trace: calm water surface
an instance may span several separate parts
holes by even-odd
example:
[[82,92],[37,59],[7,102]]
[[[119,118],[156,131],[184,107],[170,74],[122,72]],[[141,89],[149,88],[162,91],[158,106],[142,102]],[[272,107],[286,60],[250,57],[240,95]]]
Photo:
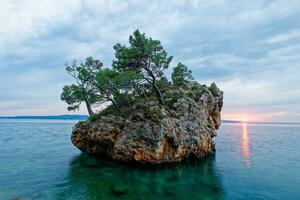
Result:
[[88,155],[80,153],[70,142],[70,133],[75,121],[36,120],[32,121],[16,120],[0,120],[0,200],[8,200],[19,195],[24,200],[46,200],[50,199],[59,200],[68,199],[72,200],[107,199],[237,199],[289,199],[300,199],[300,125],[266,125],[244,124],[223,124],[215,140],[217,151],[215,155],[202,159],[186,161],[179,164],[159,167],[141,168],[129,166],[111,161],[98,160]]

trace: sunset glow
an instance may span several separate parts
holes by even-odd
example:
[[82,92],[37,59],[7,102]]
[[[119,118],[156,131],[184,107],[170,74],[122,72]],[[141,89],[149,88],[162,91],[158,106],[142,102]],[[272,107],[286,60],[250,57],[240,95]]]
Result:
[[250,155],[249,140],[247,126],[246,122],[244,122],[242,126],[242,131],[241,142],[242,154],[244,158],[245,162],[248,168],[249,167],[250,167],[251,162],[250,161]]
[[264,117],[259,115],[251,114],[232,113],[224,113],[222,116],[223,120],[229,120],[245,122],[252,122],[265,121],[268,119]]
[[247,118],[242,118],[241,121],[245,123],[247,122]]

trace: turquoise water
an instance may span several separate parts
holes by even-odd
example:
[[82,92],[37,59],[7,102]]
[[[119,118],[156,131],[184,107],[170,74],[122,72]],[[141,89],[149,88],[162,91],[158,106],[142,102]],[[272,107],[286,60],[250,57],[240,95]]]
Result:
[[23,200],[32,199],[42,200],[55,199],[59,200],[68,199],[153,199],[265,199],[300,199],[300,125],[292,125],[222,124],[215,142],[217,151],[215,155],[200,159],[186,161],[178,164],[156,167],[134,167],[107,160],[98,160],[88,155],[80,153],[70,142],[70,135],[74,121],[36,120],[32,121],[20,120],[0,120],[0,200],[5,200],[20,196]]

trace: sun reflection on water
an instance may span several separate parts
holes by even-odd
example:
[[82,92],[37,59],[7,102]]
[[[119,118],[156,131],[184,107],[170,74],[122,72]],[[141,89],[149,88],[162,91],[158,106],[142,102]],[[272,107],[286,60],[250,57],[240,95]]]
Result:
[[249,146],[249,140],[247,127],[247,123],[245,122],[244,121],[242,125],[243,127],[241,141],[242,153],[244,158],[245,164],[246,162],[247,167],[250,167],[251,164],[250,159],[250,154],[251,154]]

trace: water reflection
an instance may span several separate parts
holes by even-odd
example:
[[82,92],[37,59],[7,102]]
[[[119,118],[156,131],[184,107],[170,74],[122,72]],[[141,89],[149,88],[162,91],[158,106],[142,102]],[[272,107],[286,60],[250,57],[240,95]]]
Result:
[[250,167],[251,163],[250,159],[250,155],[249,140],[247,126],[246,122],[244,122],[242,126],[243,126],[241,141],[242,149],[242,153],[244,158],[245,164],[246,162],[247,167]]
[[67,186],[57,197],[57,199],[71,199],[75,197],[78,199],[162,199],[223,199],[224,193],[221,182],[221,178],[215,168],[215,157],[211,156],[203,159],[192,160],[173,165],[145,168],[125,165],[117,162],[97,159],[85,154],[81,154],[72,161],[70,167]]

